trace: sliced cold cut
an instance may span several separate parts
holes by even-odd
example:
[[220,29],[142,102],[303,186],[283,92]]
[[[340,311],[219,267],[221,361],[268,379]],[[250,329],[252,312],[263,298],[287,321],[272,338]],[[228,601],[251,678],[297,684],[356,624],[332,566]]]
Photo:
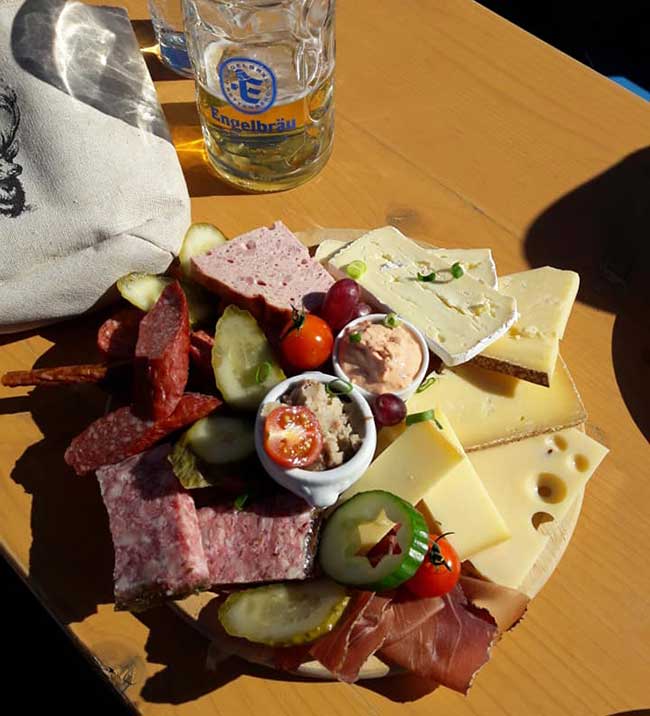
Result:
[[271,227],[262,227],[242,235],[207,253],[193,258],[191,271],[193,279],[218,295],[228,303],[233,303],[249,311],[258,321],[268,335],[278,330],[290,318],[292,306],[314,310],[319,307],[326,292],[333,283],[332,277],[321,265],[310,256],[308,250],[287,228],[283,223],[278,221]]
[[273,496],[238,511],[231,503],[204,507],[198,510],[200,527],[212,585],[219,585],[302,579],[310,576],[314,560],[319,522],[316,511],[299,498],[287,493]]
[[137,308],[126,308],[119,311],[100,326],[97,336],[97,346],[104,357],[108,360],[129,360],[133,358],[138,337],[140,323],[145,314]]
[[209,576],[193,499],[179,484],[167,459],[169,445],[162,445],[113,465],[97,469],[97,477],[108,516],[115,553],[114,584],[116,609],[141,610],[165,599],[183,597],[209,586]]
[[167,435],[208,415],[222,403],[217,397],[188,392],[181,399],[171,415],[159,421],[145,420],[135,415],[130,407],[123,407],[96,420],[78,436],[73,439],[65,454],[65,460],[79,476],[105,465],[114,464],[151,447]]
[[169,416],[174,410],[184,392],[188,377],[189,363],[189,321],[187,301],[179,283],[176,281],[165,288],[152,308],[141,321],[135,351],[134,412],[143,417],[158,420]]

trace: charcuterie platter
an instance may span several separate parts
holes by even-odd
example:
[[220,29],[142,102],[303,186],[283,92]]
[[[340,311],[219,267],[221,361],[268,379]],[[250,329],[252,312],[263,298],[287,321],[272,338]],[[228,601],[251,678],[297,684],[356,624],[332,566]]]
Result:
[[499,277],[490,249],[436,248],[416,243],[390,226],[369,231],[325,230],[295,236],[280,221],[229,240],[209,224],[191,226],[176,263],[165,276],[127,274],[116,285],[126,304],[99,327],[98,340],[104,363],[5,374],[4,385],[103,382],[109,389],[119,382],[117,403],[73,440],[64,457],[80,479],[97,479],[108,515],[115,553],[115,608],[138,611],[166,602],[210,639],[213,662],[229,654],[289,672],[350,682],[405,669],[428,683],[466,692],[502,634],[516,624],[558,564],[575,528],[587,482],[608,451],[584,433],[586,412],[559,348],[578,288],[578,274],[547,267]]

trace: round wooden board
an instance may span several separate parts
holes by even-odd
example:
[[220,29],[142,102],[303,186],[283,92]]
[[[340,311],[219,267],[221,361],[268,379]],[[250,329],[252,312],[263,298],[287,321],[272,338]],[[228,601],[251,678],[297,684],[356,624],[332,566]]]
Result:
[[[581,492],[575,499],[563,519],[557,522],[553,521],[540,525],[539,530],[550,538],[544,550],[523,581],[519,588],[532,599],[536,596],[550,578],[560,561],[572,537],[582,506],[584,492]],[[191,624],[208,639],[213,639],[216,616],[211,609],[205,609],[216,596],[211,592],[203,592],[172,604],[171,608]],[[326,239],[334,239],[342,241],[352,241],[364,233],[366,229],[313,229],[296,234],[304,244],[311,247]],[[385,677],[391,673],[391,668],[375,656],[371,656],[360,670],[359,679],[373,679]],[[302,676],[316,679],[331,680],[335,677],[317,661],[302,664],[297,673]]]

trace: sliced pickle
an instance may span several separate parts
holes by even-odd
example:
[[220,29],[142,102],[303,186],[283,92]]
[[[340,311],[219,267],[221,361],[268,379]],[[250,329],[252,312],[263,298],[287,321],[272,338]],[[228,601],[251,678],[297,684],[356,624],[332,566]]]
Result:
[[242,637],[252,642],[273,646],[289,646],[309,643],[331,631],[340,619],[350,599],[344,588],[328,579],[301,583],[282,583],[245,590],[231,594],[219,608],[219,618],[226,632],[232,636]]
[[211,224],[207,223],[194,223],[188,229],[185,235],[179,254],[179,259],[182,271],[185,276],[190,277],[191,273],[191,260],[193,257],[207,253],[217,247],[226,243],[227,239],[221,231]]
[[137,272],[133,272],[123,276],[117,280],[117,288],[122,297],[141,310],[146,312],[150,310],[159,298],[164,289],[175,280],[166,276]]
[[[273,355],[270,344],[254,318],[248,311],[229,305],[217,323],[212,358],[216,384],[224,399],[229,405],[244,410],[256,410],[259,404],[268,391],[286,377]],[[259,370],[265,364],[264,372]]]

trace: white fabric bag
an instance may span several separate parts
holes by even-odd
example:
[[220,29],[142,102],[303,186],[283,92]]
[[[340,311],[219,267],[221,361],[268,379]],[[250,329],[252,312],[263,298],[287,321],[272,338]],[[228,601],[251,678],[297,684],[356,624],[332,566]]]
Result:
[[0,0],[0,333],[18,331],[85,312],[110,300],[115,294],[109,290],[117,278],[130,271],[163,272],[178,251],[190,218],[190,203],[183,175],[152,83],[125,10],[57,0]]

